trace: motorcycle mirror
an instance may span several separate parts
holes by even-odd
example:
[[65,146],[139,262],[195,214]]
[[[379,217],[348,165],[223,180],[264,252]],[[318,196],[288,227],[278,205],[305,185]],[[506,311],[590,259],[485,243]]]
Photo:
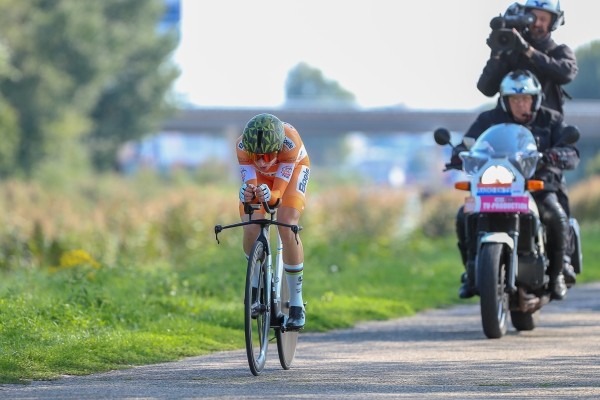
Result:
[[441,145],[445,145],[450,144],[450,140],[451,136],[449,131],[445,128],[439,128],[434,131],[434,139],[437,144]]
[[559,143],[564,144],[572,144],[576,143],[579,139],[580,137],[580,133],[579,129],[575,126],[571,125],[567,125],[562,129],[561,136],[559,142]]
[[474,144],[476,140],[477,139],[475,139],[471,137],[463,137],[462,143],[463,142],[464,146],[465,145],[467,149],[470,149]]

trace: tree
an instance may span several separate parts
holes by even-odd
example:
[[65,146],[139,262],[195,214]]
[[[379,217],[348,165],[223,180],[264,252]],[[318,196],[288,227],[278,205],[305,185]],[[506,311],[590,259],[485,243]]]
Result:
[[[16,111],[13,108],[0,93],[0,129],[2,140],[0,140],[0,177],[4,177],[10,175],[13,169],[16,159],[16,152],[18,141],[19,131]],[[0,41],[0,80],[4,77],[9,77],[17,72],[10,67],[9,61],[9,56],[7,48]]]
[[143,135],[156,130],[162,121],[175,110],[166,97],[173,82],[180,72],[171,64],[167,63],[171,54],[176,48],[177,42],[175,34],[157,35],[156,28],[162,12],[162,7],[146,7],[147,0],[127,1],[113,1],[113,6],[108,12],[113,23],[121,27],[120,33],[115,33],[114,41],[121,45],[122,60],[114,65],[116,69],[103,89],[99,100],[95,105],[92,116],[96,124],[90,138],[92,145],[92,158],[95,166],[100,169],[105,169],[114,165],[115,155],[120,145],[127,141],[138,139]]
[[576,55],[579,71],[576,79],[564,88],[574,99],[600,99],[600,41],[594,41],[589,44],[581,47],[576,50]]
[[92,1],[66,0],[32,0],[24,2],[0,0],[0,43],[4,44],[8,57],[8,69],[17,72],[10,74],[0,74],[0,90],[11,109],[16,111],[19,134],[15,152],[13,173],[29,177],[48,164],[64,164],[76,169],[91,156],[98,168],[106,168],[117,146],[128,139],[139,137],[159,124],[168,109],[165,96],[171,83],[177,75],[176,69],[169,65],[169,56],[177,44],[175,35],[165,36],[159,35],[156,29],[164,6],[160,0],[114,0]]
[[355,97],[352,93],[341,87],[340,83],[325,78],[320,70],[314,68],[305,63],[300,63],[289,72],[286,82],[286,102],[292,105],[298,104],[333,105],[353,105],[355,102]]

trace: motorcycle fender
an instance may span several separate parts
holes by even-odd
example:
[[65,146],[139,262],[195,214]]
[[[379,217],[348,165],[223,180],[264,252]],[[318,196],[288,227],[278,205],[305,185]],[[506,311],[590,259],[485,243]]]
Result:
[[507,245],[512,250],[514,247],[514,242],[512,238],[508,234],[504,232],[490,232],[492,233],[487,233],[482,236],[480,243],[502,243]]
[[574,254],[571,255],[571,263],[576,273],[579,274],[583,271],[583,257],[581,243],[581,231],[578,222],[575,218],[569,218],[569,224],[572,231],[574,243]]

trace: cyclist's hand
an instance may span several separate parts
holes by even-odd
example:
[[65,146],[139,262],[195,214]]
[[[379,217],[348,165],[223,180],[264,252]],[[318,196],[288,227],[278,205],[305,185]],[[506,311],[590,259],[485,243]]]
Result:
[[267,185],[263,183],[256,188],[255,191],[257,197],[260,202],[266,202],[268,203],[271,199],[271,193],[270,189]]
[[255,191],[256,187],[253,185],[244,183],[241,187],[240,189],[239,196],[241,202],[250,202],[256,197],[255,195]]

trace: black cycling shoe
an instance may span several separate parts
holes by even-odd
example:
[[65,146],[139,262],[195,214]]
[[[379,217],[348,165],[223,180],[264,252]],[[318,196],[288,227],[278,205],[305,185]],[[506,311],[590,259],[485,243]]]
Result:
[[253,319],[257,319],[260,312],[261,306],[259,302],[256,302],[252,304],[251,309],[251,318]]
[[251,318],[253,319],[257,319],[259,313],[260,305],[257,298],[258,298],[258,289],[253,287],[252,286],[251,298],[252,302],[251,311]]
[[474,289],[470,286],[468,282],[464,282],[459,289],[459,298],[464,299],[472,298],[475,294],[476,294]]
[[568,288],[572,286],[572,285],[576,283],[576,274],[572,265],[568,264],[564,264],[563,271],[564,279],[566,284]]
[[567,286],[563,274],[561,273],[555,278],[550,280],[550,289],[551,299],[556,300],[563,300],[566,296],[567,290]]
[[461,280],[462,284],[459,290],[458,295],[459,293],[459,298],[463,299],[467,299],[472,297],[476,294],[474,289],[470,286],[468,279],[467,273],[465,271],[461,276]]
[[286,329],[292,331],[298,331],[304,328],[305,322],[305,311],[304,307],[300,306],[291,306],[289,310],[289,316],[286,325]]

